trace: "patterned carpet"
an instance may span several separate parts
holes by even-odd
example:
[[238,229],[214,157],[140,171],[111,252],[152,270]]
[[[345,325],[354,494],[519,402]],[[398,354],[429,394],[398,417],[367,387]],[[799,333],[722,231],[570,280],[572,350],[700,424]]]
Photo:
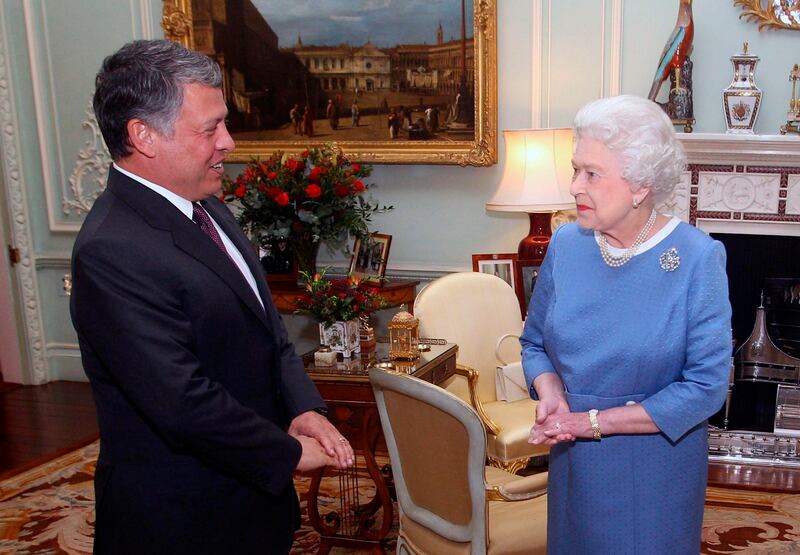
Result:
[[[0,482],[0,555],[30,555],[59,554],[82,555],[91,553],[94,518],[93,508],[94,496],[92,478],[99,444],[95,443],[4,481]],[[702,552],[707,555],[800,553],[800,495],[770,493],[719,488],[709,488],[707,493]],[[318,537],[305,520],[303,527],[298,533],[292,554],[298,555],[316,552]],[[325,478],[321,487],[320,502],[322,513],[325,506],[333,506],[339,486],[337,478]],[[297,483],[303,507],[309,480],[300,478]],[[362,486],[360,493],[367,499],[372,493],[367,486]],[[335,548],[334,553],[348,553]]]

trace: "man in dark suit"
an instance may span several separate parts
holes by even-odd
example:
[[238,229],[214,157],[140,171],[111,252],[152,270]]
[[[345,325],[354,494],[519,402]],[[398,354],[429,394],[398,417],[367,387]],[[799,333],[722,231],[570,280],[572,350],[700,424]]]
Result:
[[235,554],[288,552],[300,520],[292,473],[330,465],[345,469],[354,463],[353,449],[322,414],[325,405],[296,354],[273,303],[256,255],[227,208],[213,196],[220,188],[225,155],[235,146],[225,126],[227,111],[222,95],[220,67],[208,58],[168,41],[135,41],[105,60],[97,77],[93,108],[113,161],[106,190],[98,197],[78,236],[73,250],[71,315],[78,334],[84,368],[92,384],[102,439],[95,479],[96,501],[95,553]]

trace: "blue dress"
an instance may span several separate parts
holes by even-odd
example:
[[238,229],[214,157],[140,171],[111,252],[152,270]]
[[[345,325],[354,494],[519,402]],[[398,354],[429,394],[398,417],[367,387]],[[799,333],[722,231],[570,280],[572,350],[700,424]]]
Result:
[[[641,403],[661,432],[654,434],[605,436],[599,441],[582,439],[553,446],[550,457],[548,516],[548,553],[552,555],[697,554],[699,550],[707,475],[707,419],[720,408],[725,398],[730,368],[731,345],[730,308],[723,246],[698,229],[673,219],[625,265],[614,269],[603,262],[593,233],[569,223],[554,234],[537,280],[521,341],[523,365],[528,385],[543,372],[557,372],[564,384],[571,410],[576,412]],[[661,268],[671,248],[680,259],[678,267],[671,272]]]

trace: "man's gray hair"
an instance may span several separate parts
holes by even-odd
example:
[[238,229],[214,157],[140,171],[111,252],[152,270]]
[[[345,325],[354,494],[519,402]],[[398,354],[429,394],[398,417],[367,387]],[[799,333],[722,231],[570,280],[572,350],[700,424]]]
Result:
[[172,136],[176,119],[182,105],[184,86],[192,83],[217,88],[221,88],[222,78],[220,69],[216,62],[204,55],[167,40],[137,40],[124,45],[120,50],[105,59],[96,77],[96,87],[93,102],[94,111],[101,131],[112,158],[116,160],[127,157],[131,152],[131,146],[126,124],[132,119],[140,119],[164,136]]

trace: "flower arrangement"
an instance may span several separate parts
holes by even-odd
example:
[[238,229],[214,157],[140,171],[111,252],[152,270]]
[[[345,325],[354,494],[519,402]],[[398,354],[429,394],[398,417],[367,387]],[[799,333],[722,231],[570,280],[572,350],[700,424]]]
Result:
[[364,287],[357,276],[348,275],[345,279],[324,279],[326,270],[313,274],[301,271],[300,274],[306,283],[305,287],[306,295],[298,298],[298,307],[297,312],[311,314],[319,323],[330,324],[336,321],[347,321],[355,319],[379,309],[385,307],[386,303],[383,297],[379,294],[377,289]]
[[282,240],[288,241],[294,250],[302,270],[313,272],[319,245],[324,241],[331,249],[345,249],[349,234],[364,239],[368,236],[372,215],[394,209],[371,202],[366,193],[373,186],[365,181],[372,173],[371,166],[352,163],[335,146],[327,145],[322,147],[309,149],[295,155],[277,152],[265,160],[253,159],[235,179],[226,181],[220,198],[229,203],[237,203],[241,208],[237,216],[238,223],[252,238],[261,244]]

